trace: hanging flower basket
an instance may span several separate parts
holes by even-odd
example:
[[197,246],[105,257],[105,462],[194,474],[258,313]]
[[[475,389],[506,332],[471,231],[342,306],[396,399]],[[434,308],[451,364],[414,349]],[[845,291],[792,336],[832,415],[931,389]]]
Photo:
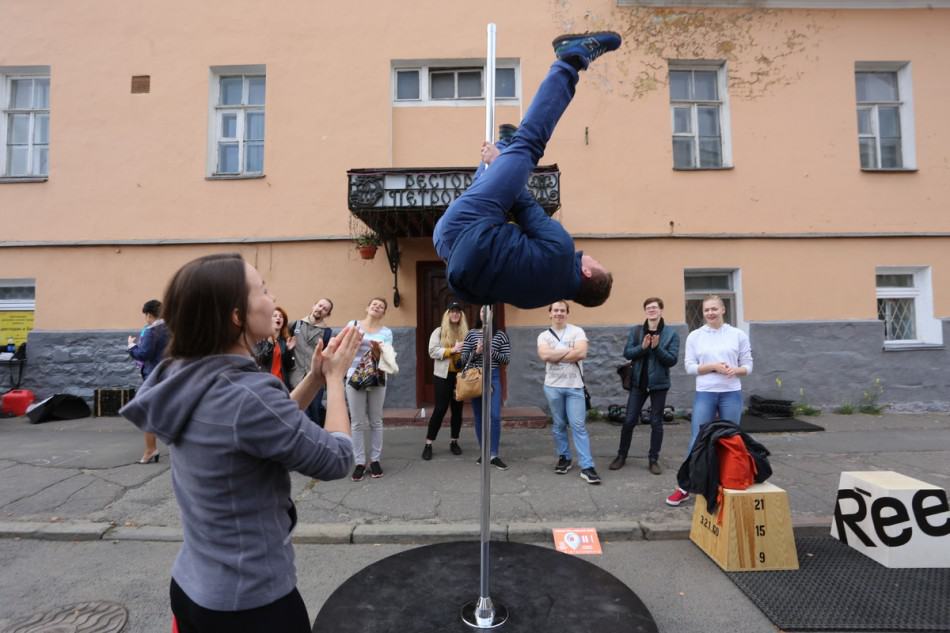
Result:
[[374,245],[364,245],[360,246],[356,246],[361,258],[365,260],[371,260],[375,257],[378,247]]

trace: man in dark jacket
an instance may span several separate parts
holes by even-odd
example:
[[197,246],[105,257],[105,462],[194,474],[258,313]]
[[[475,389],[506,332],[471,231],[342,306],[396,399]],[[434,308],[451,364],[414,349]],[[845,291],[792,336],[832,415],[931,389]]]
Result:
[[[437,224],[433,238],[437,253],[447,264],[447,280],[454,293],[464,301],[477,304],[507,303],[523,308],[536,308],[567,298],[586,306],[599,306],[609,297],[613,277],[596,259],[581,252],[575,252],[572,238],[559,223],[549,218],[527,189],[527,184],[557,123],[572,99],[580,70],[585,70],[595,58],[620,46],[621,37],[612,31],[588,34],[559,36],[553,43],[557,58],[541,85],[511,142],[500,153],[489,142],[482,145],[482,160],[492,168],[481,170],[469,188],[451,204]],[[508,223],[506,215],[510,212],[516,223]]]
[[651,432],[648,467],[651,473],[658,475],[662,474],[659,458],[663,437],[663,420],[666,398],[671,385],[669,369],[677,364],[680,343],[678,334],[666,326],[662,317],[664,304],[660,297],[648,297],[643,304],[646,319],[642,325],[635,325],[630,331],[624,351],[624,357],[632,361],[632,384],[626,408],[626,416],[621,435],[617,456],[609,466],[610,470],[618,470],[624,466],[630,447],[634,428],[640,420],[642,407],[649,398]]

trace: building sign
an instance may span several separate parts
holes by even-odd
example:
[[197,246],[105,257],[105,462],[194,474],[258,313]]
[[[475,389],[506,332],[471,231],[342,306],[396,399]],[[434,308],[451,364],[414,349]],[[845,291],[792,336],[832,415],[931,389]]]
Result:
[[25,342],[28,334],[34,327],[34,311],[0,311],[0,347],[5,347],[9,338],[13,338],[16,345]]
[[887,567],[896,568],[925,568],[950,567],[950,506],[946,491],[930,484],[890,471],[872,471],[868,472],[841,472],[831,536],[850,546]]
[[[474,168],[437,168],[433,169],[354,169],[348,171],[348,206],[352,213],[380,235],[390,237],[431,235],[435,223],[448,206],[473,183]],[[529,179],[528,189],[547,214],[553,214],[560,206],[560,175],[557,165],[538,167]]]

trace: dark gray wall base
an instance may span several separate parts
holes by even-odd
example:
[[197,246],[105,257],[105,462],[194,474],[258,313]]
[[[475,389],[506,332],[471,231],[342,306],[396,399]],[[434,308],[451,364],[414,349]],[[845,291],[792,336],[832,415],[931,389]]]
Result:
[[[38,400],[57,393],[67,393],[84,397],[91,403],[95,389],[138,387],[142,381],[138,368],[126,352],[128,335],[138,336],[139,330],[101,330],[67,331],[33,330],[29,336],[27,348],[27,362],[21,388],[33,390]],[[394,339],[400,373],[389,381],[387,395],[387,407],[415,407],[415,328],[394,328]]]
[[[750,334],[755,362],[754,374],[742,380],[745,395],[757,394],[805,402],[828,410],[846,403],[860,405],[866,392],[872,395],[880,379],[880,402],[899,412],[950,411],[950,351],[943,347],[896,352],[884,351],[883,329],[879,321],[751,323]],[[139,332],[120,330],[73,331],[34,330],[29,336],[28,359],[22,386],[35,392],[39,399],[57,393],[71,393],[90,399],[96,388],[137,387],[141,382],[138,371],[126,352],[126,338]],[[585,363],[585,377],[595,406],[604,410],[611,404],[626,404],[627,394],[621,387],[615,368],[624,362],[622,352],[630,326],[585,327],[590,343],[589,361]],[[544,327],[508,328],[513,351],[508,372],[508,406],[547,406],[543,393],[544,365],[536,356],[536,340]],[[388,381],[387,408],[412,408],[416,406],[416,327],[392,328],[400,373]],[[686,375],[682,362],[687,332],[683,324],[670,324],[681,336],[680,362],[671,371],[672,387],[667,401],[679,410],[691,407],[695,378]],[[943,321],[944,339],[950,341],[950,320]]]

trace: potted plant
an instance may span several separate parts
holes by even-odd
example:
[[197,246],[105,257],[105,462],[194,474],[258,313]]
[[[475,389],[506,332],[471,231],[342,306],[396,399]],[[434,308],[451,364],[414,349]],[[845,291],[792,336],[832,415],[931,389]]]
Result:
[[381,243],[381,238],[375,233],[367,233],[359,235],[355,238],[356,248],[363,259],[369,260],[374,258],[378,247]]

